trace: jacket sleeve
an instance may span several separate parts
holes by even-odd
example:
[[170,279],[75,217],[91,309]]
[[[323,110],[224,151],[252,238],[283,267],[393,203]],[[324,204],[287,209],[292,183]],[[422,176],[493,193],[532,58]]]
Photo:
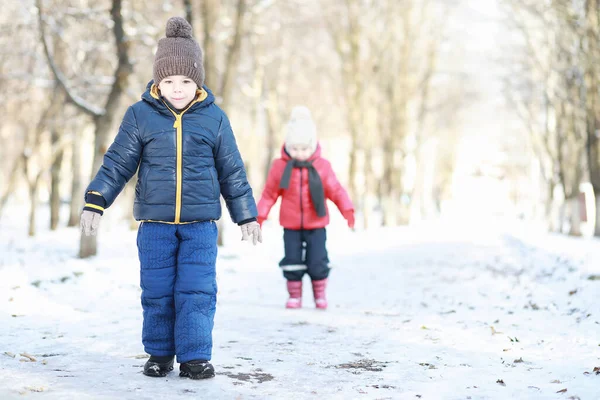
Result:
[[103,197],[106,203],[106,208],[110,207],[118,195],[137,170],[139,165],[143,146],[134,112],[130,106],[124,116],[115,139],[104,156],[102,164],[95,177],[86,190],[86,194],[89,192],[97,192]]
[[245,168],[229,121],[224,112],[222,118],[219,128],[214,149],[214,155],[215,165],[220,185],[220,189],[233,222],[237,223],[257,217],[257,210],[251,187],[247,179]]
[[283,190],[279,188],[279,186],[282,174],[282,170],[279,166],[279,160],[275,160],[270,168],[265,186],[258,204],[258,214],[260,218],[267,219],[269,213],[271,209],[276,202],[278,198],[282,193]]
[[337,178],[330,163],[327,161],[324,183],[325,197],[333,201],[341,213],[348,211],[354,210],[353,204],[347,192]]

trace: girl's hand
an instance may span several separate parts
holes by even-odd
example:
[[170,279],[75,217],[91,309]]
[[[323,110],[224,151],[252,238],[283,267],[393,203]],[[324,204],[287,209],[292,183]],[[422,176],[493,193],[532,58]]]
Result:
[[355,222],[354,211],[355,210],[347,210],[342,213],[343,217],[346,219],[349,228],[354,229]]

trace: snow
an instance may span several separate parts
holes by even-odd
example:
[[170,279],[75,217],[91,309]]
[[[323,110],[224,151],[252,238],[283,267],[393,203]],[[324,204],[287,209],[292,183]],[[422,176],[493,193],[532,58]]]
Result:
[[63,228],[53,233],[44,228],[42,213],[38,236],[28,239],[22,211],[15,207],[0,222],[0,398],[89,399],[213,398],[222,399],[600,399],[600,376],[592,371],[600,365],[600,280],[587,279],[599,274],[600,244],[599,240],[551,235],[519,222],[485,219],[473,221],[446,220],[408,227],[349,231],[337,217],[327,233],[333,269],[328,292],[330,307],[327,311],[315,310],[306,279],[303,310],[285,310],[285,283],[276,265],[282,254],[281,230],[274,217],[265,224],[264,243],[256,247],[239,241],[239,232],[234,225],[227,225],[225,248],[220,250],[218,265],[219,296],[214,334],[213,362],[218,376],[204,382],[178,378],[178,367],[165,379],[146,377],[140,373],[146,358],[141,343],[142,320],[135,232],[118,223],[101,225],[98,256],[85,261],[76,258],[80,236],[76,228]]

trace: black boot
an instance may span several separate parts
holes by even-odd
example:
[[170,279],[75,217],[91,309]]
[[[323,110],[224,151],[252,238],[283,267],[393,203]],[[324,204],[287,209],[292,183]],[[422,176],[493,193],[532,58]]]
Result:
[[180,364],[180,377],[188,377],[192,379],[205,379],[214,377],[215,373],[213,365],[209,361],[203,360],[194,360],[186,362]]
[[154,377],[165,377],[169,372],[173,370],[174,356],[150,356],[149,360],[144,364],[143,374],[147,376]]

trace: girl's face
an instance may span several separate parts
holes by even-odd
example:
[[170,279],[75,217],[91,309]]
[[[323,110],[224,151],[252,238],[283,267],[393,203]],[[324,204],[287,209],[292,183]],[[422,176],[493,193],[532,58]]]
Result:
[[312,156],[311,147],[308,145],[296,144],[288,147],[288,151],[291,157],[297,160],[301,161],[305,161],[310,158],[311,154]]
[[180,75],[175,75],[173,76],[168,76],[161,81],[158,86],[161,92],[162,96],[166,98],[173,106],[179,110],[184,109],[196,96],[197,85],[193,80],[186,76]]

